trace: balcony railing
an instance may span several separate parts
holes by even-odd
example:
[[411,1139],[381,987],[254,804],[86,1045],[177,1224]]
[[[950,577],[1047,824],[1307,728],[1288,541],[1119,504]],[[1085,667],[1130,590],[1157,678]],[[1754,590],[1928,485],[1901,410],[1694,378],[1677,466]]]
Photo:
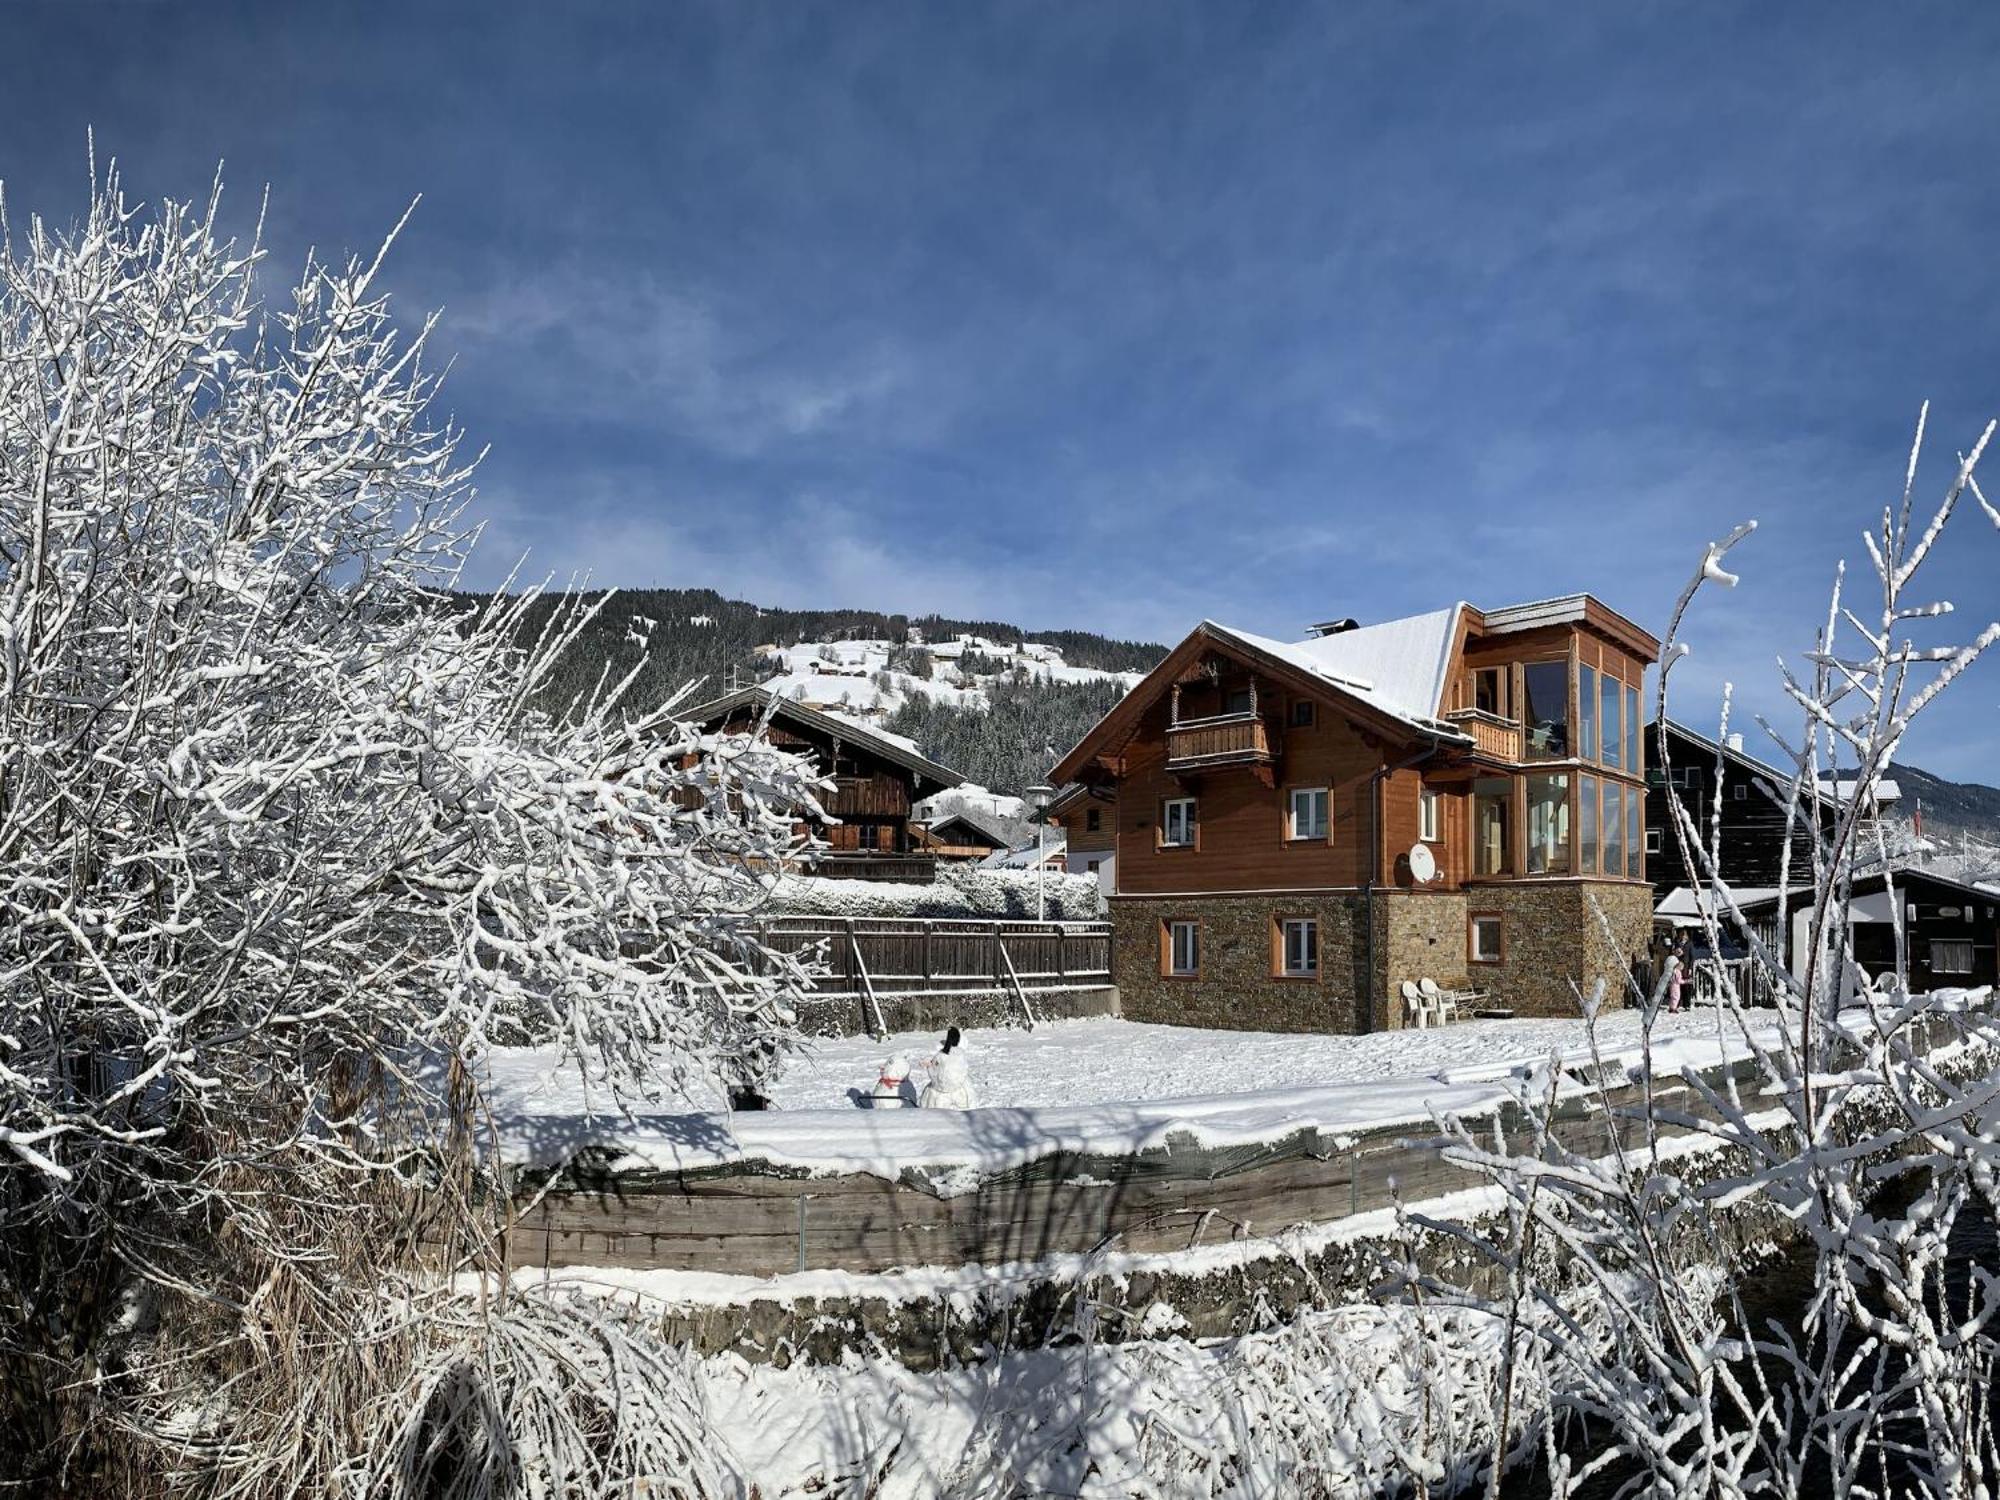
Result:
[[933,854],[883,851],[842,851],[818,850],[809,855],[806,863],[808,872],[821,877],[917,883],[930,883],[935,880],[937,861]]
[[1170,726],[1167,733],[1167,769],[1172,770],[1239,764],[1256,765],[1272,763],[1273,758],[1266,723],[1256,713],[1238,713],[1181,722]]
[[1447,713],[1446,718],[1462,731],[1473,737],[1477,752],[1492,759],[1515,764],[1522,760],[1522,745],[1520,725],[1480,709],[1459,709]]

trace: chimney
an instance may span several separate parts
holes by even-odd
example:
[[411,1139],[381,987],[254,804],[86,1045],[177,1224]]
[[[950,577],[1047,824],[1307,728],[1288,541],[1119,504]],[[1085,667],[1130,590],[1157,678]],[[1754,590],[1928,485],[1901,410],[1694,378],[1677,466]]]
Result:
[[1309,637],[1320,638],[1347,632],[1359,628],[1359,620],[1350,617],[1320,622],[1309,626]]
[[1731,732],[1727,737],[1727,746],[1729,750],[1740,753],[1743,748],[1743,735],[1739,732]]

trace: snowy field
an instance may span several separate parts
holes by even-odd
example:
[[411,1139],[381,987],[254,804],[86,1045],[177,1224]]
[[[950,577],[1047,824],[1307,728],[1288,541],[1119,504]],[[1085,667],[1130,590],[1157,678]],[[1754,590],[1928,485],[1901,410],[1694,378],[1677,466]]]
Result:
[[[1440,1028],[1393,1031],[1360,1036],[1207,1030],[1098,1018],[1044,1022],[1034,1030],[984,1029],[964,1033],[963,1044],[980,1106],[1024,1108],[1169,1099],[1446,1075],[1469,1068],[1489,1077],[1495,1065],[1587,1050],[1588,1042],[1581,1020],[1467,1021]],[[880,1043],[868,1037],[818,1040],[790,1062],[770,1093],[779,1109],[814,1110],[844,1106],[849,1088],[869,1090],[883,1061],[901,1052],[914,1067],[938,1051],[941,1032],[899,1033]],[[1715,1038],[1730,1019],[1709,1007],[1657,1018],[1654,1038]],[[1606,1015],[1597,1029],[1605,1051],[1625,1051],[1640,1041],[1640,1017],[1634,1010]]]
[[[774,1088],[774,1111],[727,1114],[718,1101],[639,1103],[625,1116],[604,1088],[587,1088],[555,1048],[498,1048],[486,1061],[488,1100],[509,1160],[553,1163],[590,1148],[627,1167],[690,1170],[755,1160],[817,1172],[864,1172],[893,1178],[918,1165],[951,1177],[943,1191],[970,1190],[981,1174],[1011,1169],[1052,1153],[1074,1152],[1119,1155],[1159,1148],[1178,1136],[1209,1147],[1270,1143],[1305,1129],[1337,1134],[1491,1109],[1513,1094],[1515,1072],[1559,1054],[1569,1061],[1588,1060],[1588,1041],[1582,1021],[1467,1022],[1436,1030],[1406,1030],[1365,1037],[1210,1031],[1096,1019],[1045,1023],[1034,1031],[976,1030],[964,1041],[978,1107],[970,1110],[854,1107],[847,1090],[872,1088],[883,1060],[900,1050],[919,1065],[936,1050],[938,1034],[817,1042],[792,1061]],[[1669,1073],[1743,1051],[1741,1038],[1715,1010],[1661,1017],[1653,1036],[1653,1068]],[[1600,1052],[1628,1068],[1641,1062],[1639,1017],[1620,1011],[1599,1024]]]

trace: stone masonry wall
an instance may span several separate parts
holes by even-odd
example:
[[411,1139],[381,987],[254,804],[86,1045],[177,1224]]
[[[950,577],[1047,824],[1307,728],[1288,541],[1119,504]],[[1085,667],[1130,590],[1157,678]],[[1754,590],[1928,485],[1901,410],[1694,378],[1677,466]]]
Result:
[[1575,986],[1587,995],[1597,979],[1604,979],[1607,1009],[1624,1005],[1631,962],[1645,955],[1651,932],[1652,900],[1649,886],[1599,881],[1539,883],[1500,883],[1472,888],[1465,897],[1468,916],[1492,911],[1503,916],[1504,961],[1497,965],[1467,964],[1471,985],[1488,991],[1494,1004],[1528,1016],[1570,1016],[1576,1014]]
[[[1358,894],[1119,898],[1112,902],[1114,976],[1126,1018],[1221,1029],[1340,1032],[1395,1028],[1406,1024],[1399,990],[1403,981],[1430,978],[1447,988],[1468,985],[1487,991],[1492,1004],[1526,1016],[1574,1016],[1573,982],[1585,993],[1602,977],[1609,1007],[1624,1004],[1630,964],[1645,955],[1651,930],[1651,889],[1637,884],[1569,881],[1500,883],[1456,892],[1377,890],[1374,899],[1371,955],[1366,901]],[[1320,919],[1320,975],[1315,981],[1273,977],[1273,924],[1280,917],[1306,917]],[[1161,974],[1161,925],[1172,918],[1201,921],[1201,975],[1192,979]],[[1496,912],[1504,918],[1504,960],[1495,966],[1468,962],[1468,916]]]
[[[1360,897],[1302,894],[1294,896],[1215,896],[1113,899],[1110,906],[1114,931],[1113,975],[1126,1019],[1211,1028],[1300,1032],[1351,1032],[1357,1029],[1356,995],[1366,994]],[[1319,920],[1320,972],[1316,979],[1286,979],[1273,975],[1273,926],[1279,917],[1315,917]],[[1201,974],[1193,979],[1161,974],[1162,924],[1171,918],[1201,921]]]
[[1408,1024],[1401,998],[1401,984],[1429,978],[1448,989],[1465,985],[1467,969],[1466,901],[1463,891],[1427,892],[1377,891],[1375,898],[1375,938],[1374,1029],[1394,1029]]

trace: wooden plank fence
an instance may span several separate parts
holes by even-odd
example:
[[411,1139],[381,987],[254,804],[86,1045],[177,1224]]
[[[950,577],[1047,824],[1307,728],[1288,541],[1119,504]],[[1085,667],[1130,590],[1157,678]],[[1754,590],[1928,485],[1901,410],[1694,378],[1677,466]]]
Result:
[[805,916],[768,919],[758,924],[758,938],[775,951],[819,958],[825,966],[809,990],[811,998],[873,1001],[876,997],[899,995],[936,997],[989,993],[1020,995],[1099,988],[1111,984],[1111,929],[1108,923],[906,918],[842,918]]

